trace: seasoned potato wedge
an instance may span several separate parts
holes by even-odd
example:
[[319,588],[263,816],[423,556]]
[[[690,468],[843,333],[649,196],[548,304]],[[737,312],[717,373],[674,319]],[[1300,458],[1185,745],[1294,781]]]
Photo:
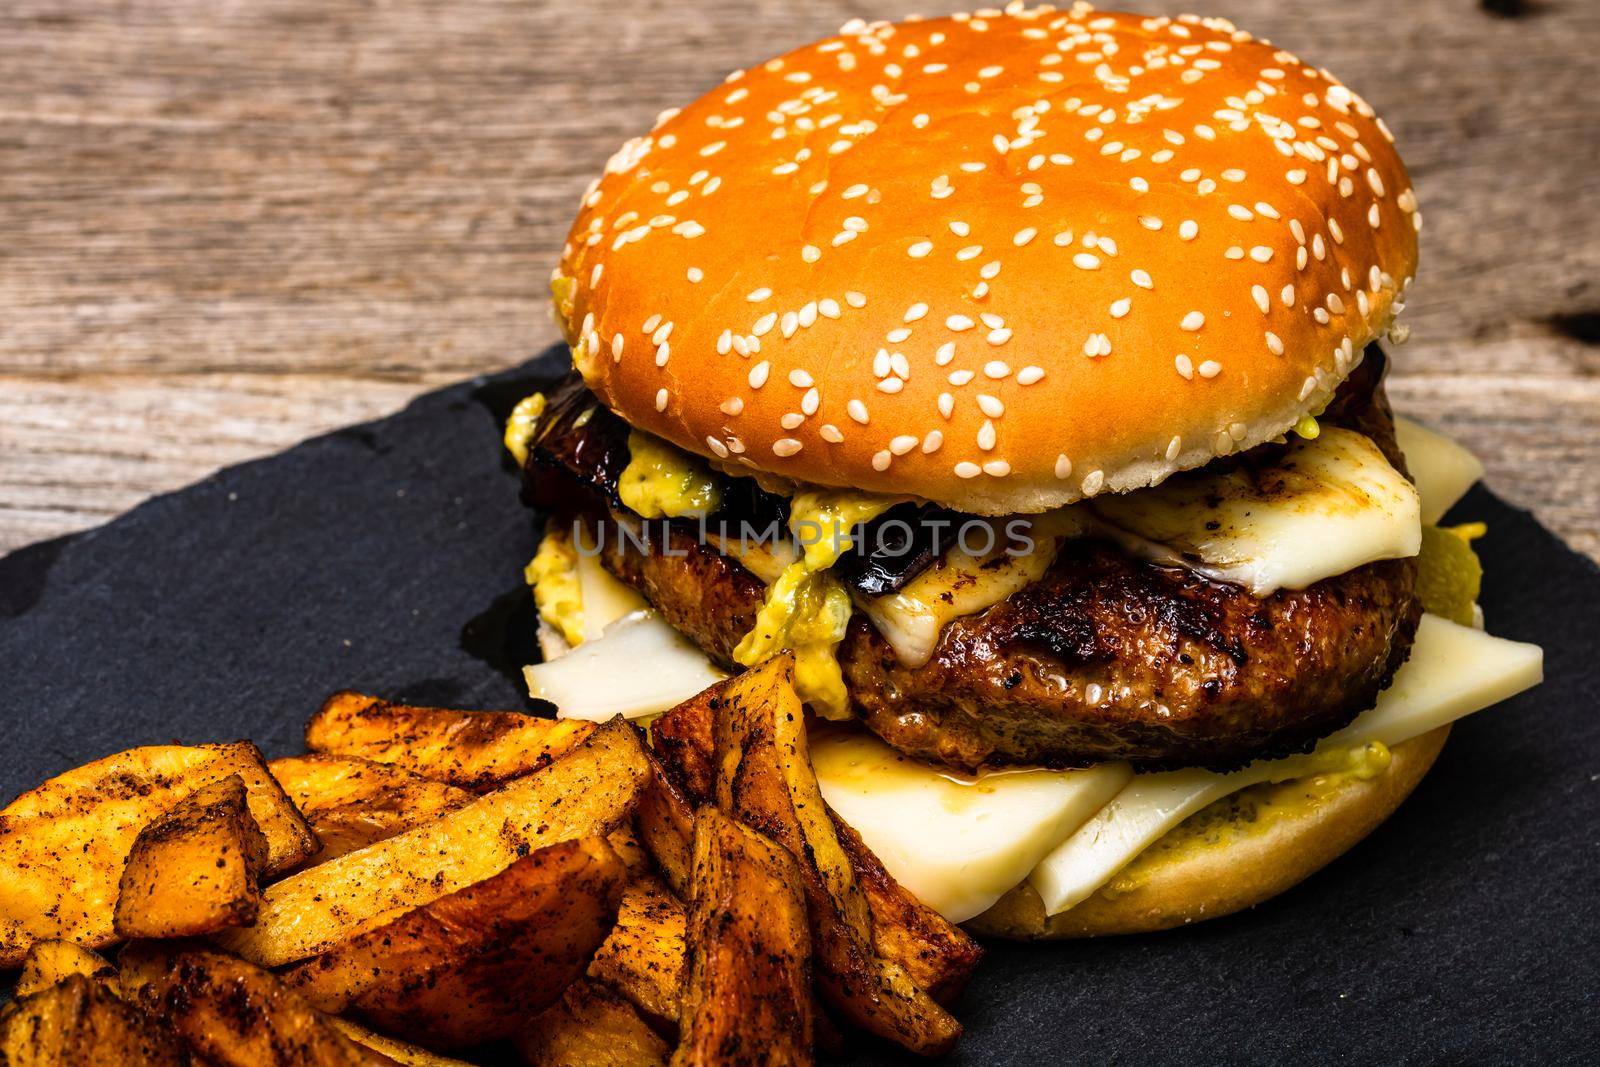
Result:
[[666,1063],[669,1050],[666,1041],[650,1028],[629,1002],[599,982],[581,979],[570,986],[558,1002],[528,1022],[517,1038],[517,1047],[527,1067],[661,1067]]
[[612,987],[628,999],[655,1028],[669,1034],[677,1031],[686,948],[686,906],[658,879],[648,876],[632,882],[623,893],[615,927],[595,953],[587,975]]
[[61,983],[74,974],[111,984],[115,989],[116,970],[106,959],[97,953],[71,942],[57,940],[37,941],[29,948],[12,994],[20,998]]
[[464,1061],[451,1058],[379,1033],[351,1020],[338,1017],[329,1017],[328,1021],[336,1029],[357,1044],[378,1053],[402,1067],[473,1067]]
[[524,1019],[550,1005],[583,970],[614,924],[628,871],[606,840],[594,837],[554,844],[518,860],[494,876],[430,902],[283,972],[283,979],[314,1005],[335,1014],[351,1011],[385,1030],[436,1048],[457,1048],[512,1036]]
[[713,724],[725,702],[725,694],[735,680],[730,678],[711,687],[670,709],[651,724],[650,731],[653,750],[672,771],[681,790],[697,806],[712,799],[715,789],[715,781]]
[[141,942],[122,974],[125,994],[147,1013],[163,1021],[185,1046],[219,1067],[348,1067],[389,1062],[376,1053],[348,1038],[324,1015],[272,974],[245,961],[218,952],[191,948],[170,949],[159,942]]
[[634,829],[644,849],[648,852],[671,889],[682,899],[689,897],[692,872],[692,841],[695,804],[690,801],[674,776],[653,753],[647,750],[649,772],[639,798],[634,820]]
[[647,770],[641,739],[631,725],[619,719],[597,727],[583,743],[540,773],[524,776],[431,822],[378,843],[299,872],[267,888],[255,927],[219,934],[222,946],[264,966],[277,967],[316,955],[426,903],[497,874],[517,858],[543,846],[578,837],[604,835],[620,827],[630,815]]
[[98,948],[114,942],[114,909],[125,861],[139,831],[200,787],[239,774],[248,794],[248,809],[268,842],[267,874],[287,869],[311,854],[317,845],[311,830],[268,771],[255,745],[244,742],[213,746],[157,746],[132,749],[67,772],[20,796],[0,812],[0,869],[10,873],[0,881],[0,968],[17,967],[33,940],[59,938]]
[[725,691],[713,722],[717,805],[788,850],[798,861],[809,904],[817,983],[828,1003],[857,1026],[920,1054],[937,1055],[949,1049],[961,1034],[960,1024],[912,980],[906,968],[877,954],[867,899],[840,840],[811,768],[802,705],[792,685],[793,660],[786,653],[735,677]]
[[806,898],[800,869],[787,850],[709,805],[697,811],[694,840],[694,893],[687,919],[688,967],[682,993],[681,1033],[673,1064],[808,1064],[812,1061],[813,999]]
[[309,822],[322,847],[308,862],[322,862],[399,834],[472,800],[472,792],[417,775],[396,766],[353,757],[311,755],[274,759],[268,768]]
[[10,1067],[187,1067],[190,1059],[180,1044],[157,1023],[123,1001],[104,983],[73,973],[59,983],[24,996],[0,1009],[0,1063]]
[[[872,916],[872,944],[877,954],[904,967],[915,983],[945,1004],[964,988],[983,953],[977,941],[897,884],[857,834],[834,814],[834,825]],[[645,789],[636,818],[642,839],[676,891],[684,892],[671,878],[688,835],[683,828],[693,804],[714,800],[714,752],[713,721],[719,709],[726,711],[725,695],[734,678],[719,685],[715,699],[693,699],[675,707],[651,724],[653,747],[663,765]],[[685,795],[692,781],[701,792]]]
[[306,726],[305,741],[312,752],[358,757],[397,766],[417,774],[478,792],[542,769],[581,742],[593,728],[591,723],[541,718],[518,712],[466,711],[395,704],[346,690],[332,696]]
[[267,842],[250,813],[242,777],[236,775],[202,786],[137,834],[121,878],[113,925],[118,936],[162,938],[196,936],[253,923],[260,905],[259,877],[267,854]]
[[964,990],[982,958],[983,950],[973,937],[919,900],[895,880],[852,827],[830,811],[840,846],[848,857],[857,881],[865,895],[872,920],[872,942],[877,955],[903,966],[913,981],[942,1004],[949,1004]]

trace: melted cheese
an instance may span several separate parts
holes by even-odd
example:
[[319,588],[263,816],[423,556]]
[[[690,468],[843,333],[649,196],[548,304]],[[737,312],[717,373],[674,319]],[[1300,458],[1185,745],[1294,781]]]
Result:
[[[878,597],[856,596],[856,604],[895,651],[897,658],[907,667],[920,667],[929,661],[944,627],[956,618],[981,613],[1042,577],[1055,558],[1063,539],[1080,530],[1076,510],[1065,509],[1029,520],[1017,519],[991,523],[996,535],[992,541],[973,535],[966,541],[971,548],[993,543],[995,548],[977,557],[957,546],[951,548],[928,569],[895,592]],[[1006,532],[1017,533],[1033,543],[1026,551],[1008,550]],[[1023,524],[1008,531],[1006,527],[1018,523]]]
[[1019,882],[1061,840],[1107,802],[1133,775],[1125,762],[1072,771],[1006,770],[963,776],[911,760],[864,731],[814,729],[809,740],[812,761],[824,799],[860,835],[898,882],[946,917],[958,923],[982,913]]
[[1500,639],[1431,615],[1424,615],[1409,659],[1373,708],[1342,730],[1324,740],[1313,755],[1259,762],[1231,774],[1186,770],[1140,776],[1052,852],[1028,876],[1050,915],[1066,910],[1095,892],[1152,843],[1212,802],[1258,782],[1283,781],[1320,773],[1369,752],[1373,742],[1390,747],[1515,695],[1537,684],[1542,678],[1542,651],[1538,646]]
[[1484,475],[1483,465],[1472,453],[1455,441],[1403,417],[1396,417],[1395,422],[1397,442],[1406,459],[1406,463],[1421,498],[1421,522],[1436,525],[1448,511]]
[[702,652],[652,611],[634,611],[606,627],[599,637],[586,641],[556,659],[523,668],[530,695],[556,704],[559,718],[603,721],[619,714],[631,719],[656,715],[727,677],[710,663]]
[[791,502],[789,526],[802,554],[768,588],[754,626],[733,651],[734,660],[750,667],[787,648],[795,655],[795,687],[802,699],[824,718],[841,719],[849,717],[849,699],[835,651],[846,633],[852,609],[849,594],[828,569],[852,546],[854,529],[897,504],[898,500],[833,490],[798,492]]
[[1289,444],[1283,464],[1252,476],[1240,471],[1203,471],[1175,476],[1157,487],[1096,499],[1088,506],[1129,550],[1153,560],[1187,566],[1211,578],[1243,585],[1260,597],[1282,588],[1299,589],[1373,561],[1416,556],[1421,544],[1421,510],[1417,489],[1388,462],[1372,440],[1352,431],[1328,426],[1314,437]]

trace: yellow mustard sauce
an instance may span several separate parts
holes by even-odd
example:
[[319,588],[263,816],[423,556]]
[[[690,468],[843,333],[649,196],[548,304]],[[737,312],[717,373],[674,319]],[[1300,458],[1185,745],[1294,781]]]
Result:
[[650,435],[634,431],[629,436],[630,461],[621,473],[618,484],[619,497],[626,507],[645,518],[705,517],[718,509],[721,501],[720,491],[715,477],[704,464],[678,449]]
[[899,500],[833,490],[798,492],[791,501],[790,530],[801,547],[802,557],[787,566],[768,589],[755,624],[733,652],[736,663],[752,666],[787,648],[795,654],[795,686],[802,698],[823,718],[842,719],[849,716],[849,700],[836,653],[848,627],[852,606],[847,590],[828,570],[852,545],[852,532],[858,524],[871,520],[895,505]]
[[547,399],[542,393],[535,392],[519,401],[512,411],[505,424],[503,435],[504,446],[520,466],[526,463],[530,443],[537,430],[538,422],[546,409]]
[[523,571],[525,579],[532,589],[536,605],[541,618],[560,633],[569,645],[576,646],[583,641],[585,632],[581,585],[577,567],[577,555],[565,530],[551,522],[535,555]]
[[1393,758],[1389,747],[1376,740],[1365,745],[1318,750],[1300,759],[1290,779],[1256,784],[1217,800],[1197,812],[1149,846],[1099,891],[1110,900],[1142,888],[1162,867],[1178,864],[1204,850],[1228,847],[1244,838],[1265,831],[1283,819],[1299,817],[1320,807],[1352,781],[1369,780],[1386,772]]

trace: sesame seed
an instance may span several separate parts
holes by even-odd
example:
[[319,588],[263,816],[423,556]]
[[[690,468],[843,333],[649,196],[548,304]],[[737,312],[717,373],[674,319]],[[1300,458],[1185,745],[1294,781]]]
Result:
[[877,383],[876,387],[878,390],[887,394],[896,394],[902,390],[905,384],[904,380],[897,377],[887,377]]
[[1016,379],[1019,385],[1026,386],[1034,384],[1043,378],[1045,373],[1043,369],[1037,366],[1030,365],[1021,369],[1017,372]]
[[859,309],[865,306],[867,302],[865,295],[855,291],[847,291],[845,294],[846,303],[853,308]]
[[893,438],[890,443],[889,448],[893,455],[898,456],[905,455],[919,444],[919,438],[913,435],[900,435]]
[[1294,306],[1296,296],[1294,287],[1291,285],[1285,285],[1280,292],[1280,300],[1285,307],[1290,307]]
[[1199,311],[1189,311],[1180,322],[1180,328],[1189,332],[1199,331],[1205,325],[1205,315]]
[[985,394],[978,394],[977,402],[980,409],[986,416],[992,419],[1002,417],[1005,409],[1003,404],[998,398]]
[[968,479],[976,477],[982,473],[982,469],[977,464],[967,461],[963,461],[956,464],[953,469],[954,473],[959,477],[964,479]]
[[1196,369],[1202,378],[1210,379],[1215,377],[1220,373],[1221,367],[1216,361],[1206,360],[1199,364]]
[[948,391],[940,394],[937,400],[937,407],[941,415],[947,420],[951,418],[954,410],[954,397]]
[[1074,255],[1073,260],[1073,264],[1077,267],[1084,270],[1092,270],[1096,269],[1100,266],[1101,260],[1097,256],[1085,252],[1081,252]]
[[983,464],[983,472],[993,477],[1004,477],[1010,474],[1010,468],[1009,462],[1002,460],[993,460]]
[[786,458],[792,456],[801,451],[803,446],[801,442],[792,438],[782,438],[775,442],[772,447],[773,453],[781,458]]
[[814,383],[812,376],[807,372],[801,369],[797,369],[790,372],[788,379],[790,384],[798,388],[810,388]]
[[1247,208],[1242,205],[1236,204],[1230,204],[1227,211],[1230,216],[1240,221],[1250,221],[1254,218],[1254,214]]
[[1054,474],[1057,479],[1063,480],[1070,476],[1072,469],[1072,464],[1069,458],[1064,454],[1059,454],[1055,461],[1054,470]]
[[923,439],[921,447],[921,451],[925,454],[931,454],[935,452],[942,446],[943,440],[943,433],[936,429],[928,432]]
[[1081,485],[1081,491],[1086,496],[1094,496],[1101,490],[1104,484],[1104,472],[1100,470],[1093,470],[1086,475]]
[[703,280],[704,273],[699,267],[690,267],[687,271],[687,278],[690,283],[698,283]]
[[934,246],[931,241],[924,240],[912,244],[908,249],[908,255],[912,258],[923,258],[932,252]]
[[777,315],[774,311],[763,315],[753,324],[751,332],[754,336],[759,337],[763,336],[770,331],[777,322]]
[[664,412],[668,404],[669,394],[667,388],[662,388],[658,390],[655,399],[655,407],[658,412]]
[[985,364],[983,370],[986,377],[995,380],[1004,379],[1010,375],[1010,366],[1001,360],[991,360]]
[[901,326],[890,330],[886,337],[889,343],[896,344],[903,342],[911,337],[912,332],[908,327]]
[[1112,303],[1109,310],[1111,315],[1114,319],[1120,319],[1126,316],[1131,309],[1131,298],[1121,298]]
[[1186,379],[1192,379],[1193,373],[1193,366],[1192,361],[1188,355],[1184,354],[1179,354],[1174,361],[1177,372]]
[[742,413],[744,405],[742,398],[734,397],[723,401],[719,408],[724,414],[731,416],[737,416]]
[[1013,243],[1019,247],[1024,246],[1033,240],[1037,232],[1036,228],[1030,227],[1021,229],[1013,236]]
[[837,444],[842,443],[844,439],[843,433],[833,424],[829,423],[821,426],[818,431],[819,435],[828,443]]
[[1251,287],[1252,297],[1259,309],[1263,314],[1267,314],[1270,310],[1270,297],[1265,287],[1258,284]]
[[1267,246],[1259,245],[1252,247],[1249,254],[1251,259],[1259,263],[1265,263],[1271,260],[1273,256],[1273,250]]
[[858,399],[851,399],[846,406],[847,413],[852,420],[861,425],[869,424],[869,414],[866,405]]
[[1198,224],[1192,220],[1185,220],[1180,224],[1179,231],[1179,235],[1182,240],[1187,241],[1193,240],[1198,234]]
[[938,365],[943,366],[951,362],[954,357],[956,347],[954,341],[949,341],[939,346],[935,354],[935,360]]
[[909,323],[917,321],[924,317],[927,313],[929,309],[927,304],[919,302],[908,308],[903,318],[904,322]]
[[767,381],[770,373],[770,362],[763,360],[752,367],[748,375],[748,383],[752,389],[761,389]]
[[804,262],[809,263],[814,263],[818,261],[822,254],[820,248],[814,245],[808,244],[802,248],[801,255]]
[[969,330],[975,326],[975,322],[967,316],[958,314],[949,316],[945,324],[948,329],[959,332]]
[[1130,280],[1138,287],[1148,290],[1153,289],[1153,281],[1150,275],[1144,269],[1135,269],[1130,274]]
[[999,346],[1004,344],[1009,341],[1013,334],[1012,330],[1008,328],[998,328],[993,330],[988,334],[986,339],[989,344],[995,346]]

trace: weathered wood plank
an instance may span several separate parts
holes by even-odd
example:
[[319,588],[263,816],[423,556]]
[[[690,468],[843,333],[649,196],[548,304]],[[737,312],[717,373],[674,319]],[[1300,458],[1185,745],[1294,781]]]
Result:
[[[852,14],[901,15],[906,4],[713,0],[530,2],[511,0],[273,0],[236,4],[182,0],[10,0],[0,11],[0,548],[100,521],[137,500],[331,426],[391,410],[415,390],[504,365],[554,339],[542,306],[543,285],[583,184],[622,139],[733,68],[829,31]],[[1205,6],[1336,71],[1388,116],[1414,173],[1425,216],[1423,271],[1408,313],[1415,339],[1397,355],[1395,391],[1406,407],[1470,440],[1486,456],[1496,488],[1529,505],[1582,549],[1600,556],[1600,346],[1600,113],[1593,106],[1594,52],[1600,44],[1600,3],[1493,4],[1525,15],[1500,18],[1465,0],[1348,0],[1340,4],[1216,0]],[[108,419],[116,433],[75,434],[82,421]]]

